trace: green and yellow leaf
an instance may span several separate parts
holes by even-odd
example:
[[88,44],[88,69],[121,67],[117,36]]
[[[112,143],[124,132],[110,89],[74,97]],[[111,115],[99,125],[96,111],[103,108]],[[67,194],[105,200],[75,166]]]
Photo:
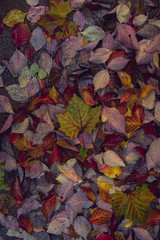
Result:
[[92,108],[89,105],[85,104],[83,100],[75,94],[74,94],[66,109],[66,112],[63,114],[56,114],[56,116],[58,119],[60,126],[60,130],[66,134],[68,136],[72,138],[75,137],[77,137],[78,133],[79,133],[84,130],[88,133],[91,133],[95,128],[96,124],[100,121],[99,116],[100,118],[101,108],[102,107],[98,107]]
[[112,199],[110,203],[112,204],[113,210],[116,216],[123,216],[127,219],[129,219],[135,223],[143,224],[145,225],[146,218],[149,210],[149,206],[152,200],[155,199],[154,195],[151,193],[147,186],[147,185],[144,184],[143,186],[137,186],[135,191],[134,191],[130,193],[125,193],[118,191],[117,192],[111,195]]

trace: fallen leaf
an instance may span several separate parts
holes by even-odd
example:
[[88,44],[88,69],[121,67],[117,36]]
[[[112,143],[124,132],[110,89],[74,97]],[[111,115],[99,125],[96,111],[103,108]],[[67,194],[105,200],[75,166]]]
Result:
[[160,222],[160,211],[157,209],[151,209],[148,214],[148,215],[146,219],[146,226],[149,227],[153,227],[159,224]]
[[149,240],[153,240],[153,239],[149,233],[148,234],[147,230],[137,227],[136,227],[134,228],[133,229],[133,230],[137,238],[138,237],[140,239]]
[[108,150],[102,154],[104,155],[102,156],[105,163],[106,164],[112,167],[115,167],[120,166],[125,167],[125,165],[123,161],[115,152],[111,150]]
[[57,117],[61,127],[58,129],[66,133],[66,135],[71,137],[76,137],[79,132],[84,130],[89,133],[91,133],[93,129],[94,130],[96,125],[99,121],[99,119],[101,107],[92,108],[88,105],[84,103],[82,99],[80,98],[75,94],[74,94],[72,99],[69,101],[69,105],[67,106],[66,111],[64,114],[56,114],[56,118]]
[[159,154],[160,148],[159,149],[160,142],[160,138],[158,138],[154,140],[151,144],[147,153],[146,154],[146,158],[147,166],[148,170],[157,166],[159,167],[159,157],[158,157],[160,153]]
[[122,23],[128,23],[128,19],[129,20],[131,16],[129,7],[127,5],[123,4],[119,4],[116,10],[116,16],[119,22]]
[[103,234],[99,236],[94,240],[112,240],[114,239],[110,236],[106,234]]
[[111,178],[115,178],[119,176],[122,172],[122,169],[119,167],[118,166],[114,167],[106,165],[104,165],[101,170],[102,174],[103,173],[107,176]]
[[91,225],[86,218],[82,216],[78,216],[74,221],[74,224],[73,224],[75,232],[80,236],[84,238],[85,239],[87,239],[87,237],[91,230]]
[[89,41],[102,40],[105,36],[106,34],[101,27],[97,26],[90,26],[87,28],[82,32],[81,33],[83,37]]
[[95,208],[97,209],[94,209],[92,214],[90,218],[89,217],[89,222],[93,224],[100,225],[107,223],[111,218],[112,214],[112,212],[105,210],[104,210],[100,208]]
[[79,178],[75,171],[71,166],[63,165],[59,165],[57,166],[60,171],[61,172],[70,180],[75,181],[73,182],[78,182],[79,180]]
[[102,70],[100,71],[95,75],[93,79],[93,83],[95,87],[95,91],[96,91],[101,88],[103,88],[107,86],[110,80],[110,78],[109,74],[107,70]]
[[31,36],[31,32],[29,27],[28,24],[21,22],[19,23],[18,23],[15,25],[14,26],[12,29],[12,37],[13,41],[16,46],[17,47],[21,46],[25,44],[30,40]]
[[49,220],[52,214],[56,200],[56,196],[54,194],[53,196],[45,201],[44,202],[42,206],[42,211],[44,215],[47,219],[48,220]]
[[46,44],[46,39],[43,33],[41,28],[39,27],[37,27],[37,28],[33,30],[32,35],[30,41],[31,44],[37,52],[39,50]]
[[119,71],[123,69],[127,64],[130,60],[131,59],[127,59],[122,57],[116,57],[110,61],[108,65],[108,69],[109,68],[112,70]]
[[33,224],[28,217],[24,216],[20,216],[19,220],[19,224],[20,226],[23,230],[27,231],[27,233],[31,234],[33,230]]
[[9,27],[12,27],[16,24],[22,22],[24,22],[25,16],[28,14],[23,12],[22,11],[17,9],[14,9],[12,10],[6,14],[4,18],[3,19],[3,23]]
[[6,96],[0,95],[0,113],[9,113],[14,114],[13,110],[8,98]]
[[126,219],[130,219],[132,221],[136,223],[143,224],[145,224],[147,213],[148,215],[149,206],[152,200],[155,199],[155,198],[149,190],[146,184],[141,186],[137,186],[136,188],[137,189],[132,192],[128,194],[118,191],[115,192],[117,193],[111,194],[112,198],[111,205],[112,203],[113,209],[113,210],[116,216],[121,216],[123,215]]
[[91,56],[89,60],[91,62],[97,64],[105,63],[109,58],[112,53],[112,51],[108,49],[104,48],[97,48],[95,52],[91,52]]
[[105,106],[105,107],[102,108],[102,111],[101,116],[102,122],[106,122],[107,125],[114,131],[125,134],[125,118],[117,109],[113,107],[114,108],[109,108]]

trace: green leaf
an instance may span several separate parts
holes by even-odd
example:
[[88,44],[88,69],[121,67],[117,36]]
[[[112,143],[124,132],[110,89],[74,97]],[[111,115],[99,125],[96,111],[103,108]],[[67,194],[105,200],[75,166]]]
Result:
[[95,128],[96,124],[100,121],[99,119],[101,111],[101,107],[97,107],[93,108],[90,106],[84,103],[84,101],[79,97],[75,94],[74,94],[66,109],[66,112],[63,114],[56,114],[56,116],[58,119],[60,126],[61,126],[59,130],[62,130],[60,131],[65,132],[66,135],[71,137],[77,137],[77,135],[78,133],[83,131],[84,130],[89,133],[91,133]]
[[55,19],[59,18],[68,17],[66,16],[74,10],[74,8],[72,8],[70,4],[70,0],[63,2],[65,1],[59,0],[50,0],[51,6],[50,10],[48,12],[49,15],[53,15],[51,16],[55,18]]
[[38,73],[39,78],[42,79],[46,77],[47,75],[47,74],[44,70],[40,68],[39,72]]
[[55,33],[55,37],[58,39],[56,40],[64,40],[72,35],[77,35],[77,24],[71,21],[68,21],[67,16],[69,14],[75,9],[70,6],[70,0],[63,2],[65,1],[59,0],[50,0],[50,4],[51,4],[50,8],[46,13],[46,15],[42,16],[39,22],[38,23],[46,32],[47,30],[48,35],[54,35]]
[[0,163],[0,190],[3,189],[4,189],[8,186],[7,185],[5,182],[5,173],[4,164],[2,163]]
[[87,28],[82,32],[81,33],[85,39],[87,39],[89,41],[102,40],[105,36],[106,34],[101,27],[97,26],[90,26]]
[[136,187],[136,190],[130,193],[125,193],[118,191],[115,193],[111,195],[112,199],[110,203],[112,204],[113,210],[116,216],[122,216],[122,215],[127,219],[129,219],[134,222],[137,223],[145,225],[146,218],[149,210],[149,206],[152,200],[155,199],[154,195],[150,192],[146,184],[144,184],[144,185]]
[[32,78],[38,71],[39,73],[40,67],[37,65],[39,64],[33,63],[30,67],[30,71]]
[[81,146],[79,146],[79,151],[80,149],[79,155],[83,157],[87,157],[87,153],[88,149],[86,149]]

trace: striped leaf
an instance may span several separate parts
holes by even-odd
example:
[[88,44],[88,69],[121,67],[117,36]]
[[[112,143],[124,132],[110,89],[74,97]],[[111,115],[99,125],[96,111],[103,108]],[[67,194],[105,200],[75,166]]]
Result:
[[112,212],[105,210],[104,210],[100,208],[96,208],[92,213],[91,218],[90,216],[89,222],[93,224],[100,225],[107,223],[110,219],[112,215]]
[[128,194],[122,192],[116,191],[116,193],[112,194],[112,199],[111,203],[113,207],[113,210],[116,216],[122,216],[122,215],[127,219],[129,219],[134,222],[137,223],[145,225],[146,217],[148,213],[149,209],[149,206],[152,200],[155,199],[155,198],[148,188],[147,185],[144,184],[144,185],[136,187],[136,190]]

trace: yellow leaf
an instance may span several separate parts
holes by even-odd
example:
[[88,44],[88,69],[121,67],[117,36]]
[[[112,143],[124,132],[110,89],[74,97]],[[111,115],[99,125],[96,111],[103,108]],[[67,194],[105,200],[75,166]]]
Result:
[[106,165],[101,169],[101,172],[105,174],[107,176],[111,178],[115,178],[119,176],[122,172],[122,171],[121,167],[113,167]]
[[159,57],[158,52],[155,52],[153,56],[153,62],[158,69],[159,67]]
[[111,197],[109,193],[109,188],[113,187],[113,185],[112,184],[108,184],[104,182],[100,182],[99,180],[98,184],[99,190],[99,195],[102,200],[108,202],[111,200]]
[[49,96],[56,104],[58,101],[58,99],[60,95],[57,91],[54,86],[53,86],[51,90],[49,92]]
[[12,27],[16,24],[20,22],[24,22],[25,16],[28,14],[23,12],[22,11],[17,9],[14,9],[12,10],[6,14],[4,18],[3,19],[3,23],[9,27]]
[[125,86],[129,88],[133,87],[132,86],[131,81],[131,76],[125,72],[117,72],[123,86]]
[[145,99],[151,91],[155,89],[156,88],[150,85],[145,85],[141,90],[140,96],[139,97],[143,99]]
[[125,228],[128,228],[132,226],[133,222],[130,220],[126,223]]

